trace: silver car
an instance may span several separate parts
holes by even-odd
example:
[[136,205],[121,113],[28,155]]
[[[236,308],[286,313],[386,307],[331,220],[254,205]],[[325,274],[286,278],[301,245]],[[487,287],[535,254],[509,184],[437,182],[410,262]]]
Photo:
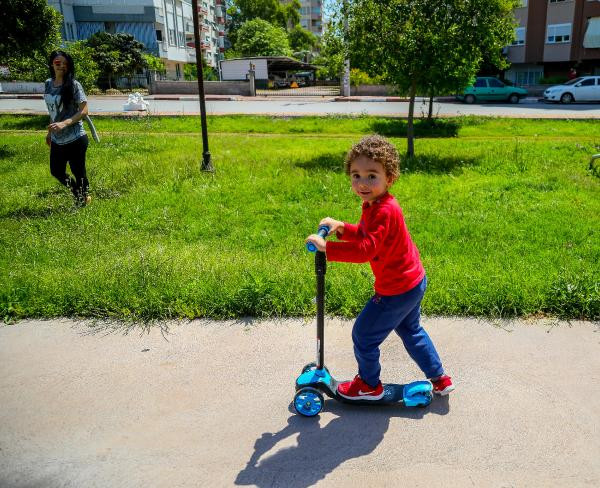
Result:
[[574,102],[593,101],[600,101],[600,76],[583,76],[568,81],[560,85],[553,86],[545,90],[544,95],[544,101],[549,102],[558,102],[566,104]]

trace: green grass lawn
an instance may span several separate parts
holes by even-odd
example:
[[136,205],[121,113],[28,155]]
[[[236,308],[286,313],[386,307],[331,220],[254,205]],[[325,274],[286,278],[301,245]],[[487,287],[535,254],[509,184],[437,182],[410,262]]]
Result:
[[[298,316],[314,314],[314,258],[304,250],[303,241],[324,215],[355,222],[360,214],[360,205],[341,168],[346,150],[365,133],[379,132],[392,138],[401,153],[405,151],[405,122],[399,119],[332,117],[281,118],[233,116],[209,118],[210,147],[216,174],[199,171],[202,150],[199,117],[155,118],[95,118],[102,142],[89,144],[88,167],[93,204],[76,210],[69,195],[50,175],[43,131],[48,117],[0,115],[0,314],[5,318],[72,316],[141,319],[180,317]],[[600,152],[600,126],[597,122],[470,118],[440,119],[433,125],[417,124],[416,159],[403,162],[403,174],[392,190],[402,206],[413,238],[420,249],[430,284],[423,305],[426,314],[506,317],[544,314],[566,318],[600,319],[600,178],[588,169],[591,154]],[[351,318],[359,312],[373,289],[369,265],[330,263],[327,276],[327,313]]]

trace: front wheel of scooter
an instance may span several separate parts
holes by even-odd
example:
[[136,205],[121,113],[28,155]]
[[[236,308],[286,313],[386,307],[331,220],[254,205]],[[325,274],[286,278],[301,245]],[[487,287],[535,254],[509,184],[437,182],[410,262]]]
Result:
[[295,394],[294,401],[294,407],[297,413],[303,416],[310,417],[315,416],[320,413],[323,407],[324,398],[320,391],[311,387],[306,387],[301,389]]

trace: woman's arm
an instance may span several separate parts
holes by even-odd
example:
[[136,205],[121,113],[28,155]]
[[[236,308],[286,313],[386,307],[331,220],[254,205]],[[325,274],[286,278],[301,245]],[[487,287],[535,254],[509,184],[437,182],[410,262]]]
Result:
[[84,102],[79,103],[79,111],[71,117],[61,122],[57,122],[51,123],[48,127],[50,132],[57,132],[80,121],[82,118],[88,114],[88,110],[87,101],[82,101]]

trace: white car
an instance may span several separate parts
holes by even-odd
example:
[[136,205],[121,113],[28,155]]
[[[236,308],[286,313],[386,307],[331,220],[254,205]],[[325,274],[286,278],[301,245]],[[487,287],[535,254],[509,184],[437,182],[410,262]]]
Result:
[[544,93],[544,101],[549,102],[559,102],[567,104],[572,102],[595,101],[600,101],[600,76],[583,76],[568,81],[563,84],[550,87]]

